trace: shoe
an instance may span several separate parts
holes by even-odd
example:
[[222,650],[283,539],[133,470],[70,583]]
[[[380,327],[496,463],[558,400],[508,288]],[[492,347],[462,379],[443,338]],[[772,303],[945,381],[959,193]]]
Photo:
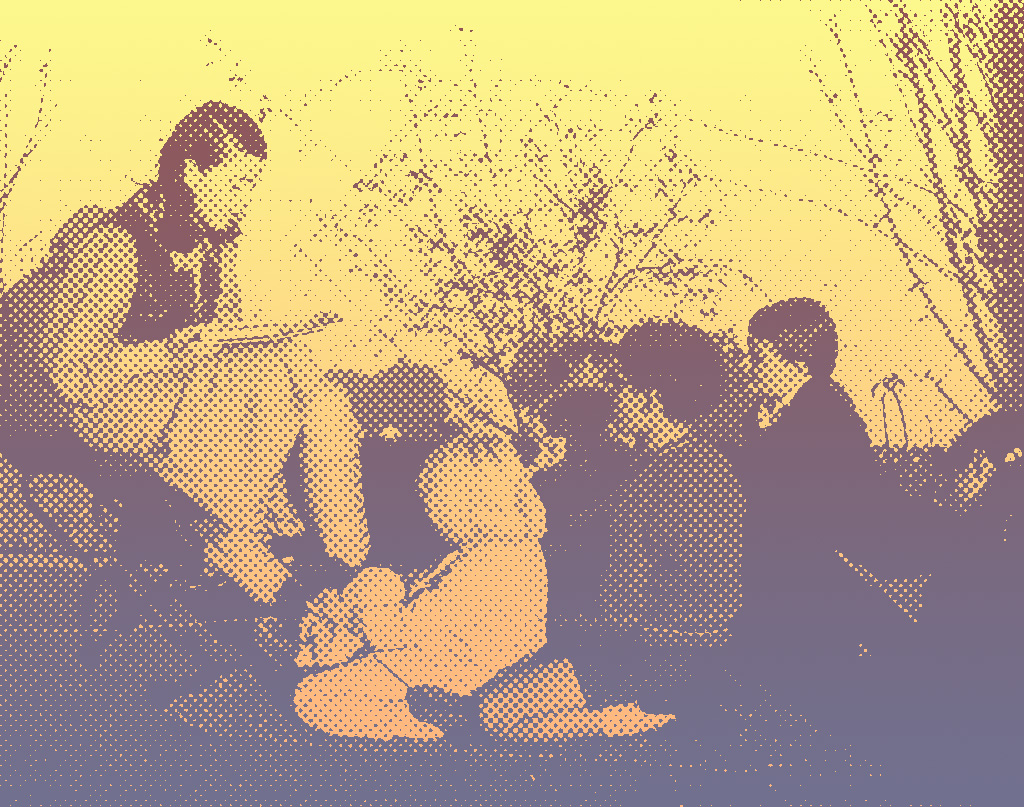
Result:
[[660,728],[675,719],[674,715],[648,714],[636,704],[616,705],[600,709],[589,708],[572,664],[565,659],[534,667],[511,677],[485,696],[480,712],[480,717],[486,730],[493,735],[528,741],[548,741],[602,735],[610,737],[631,736]]

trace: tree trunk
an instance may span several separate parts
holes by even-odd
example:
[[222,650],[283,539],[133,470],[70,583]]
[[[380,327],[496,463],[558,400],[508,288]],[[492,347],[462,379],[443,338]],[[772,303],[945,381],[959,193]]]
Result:
[[1024,78],[1024,2],[1020,0],[1003,0],[996,5],[990,29],[992,38],[987,44],[994,110],[993,147],[997,180],[996,202],[990,219],[982,226],[981,245],[986,263],[992,271],[996,292],[994,312],[1003,330],[1005,342],[1005,365],[999,375],[998,394],[1004,409],[1024,410],[1024,229],[1021,224],[1024,211],[1024,121],[1021,117],[1021,83]]

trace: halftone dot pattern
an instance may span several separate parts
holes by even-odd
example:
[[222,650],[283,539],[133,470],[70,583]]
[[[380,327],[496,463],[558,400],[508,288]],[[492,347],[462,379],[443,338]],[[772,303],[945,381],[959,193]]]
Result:
[[209,685],[199,691],[173,701],[167,709],[168,713],[205,733],[218,736],[267,742],[274,740],[280,741],[289,739],[294,733],[287,718],[269,702],[262,685],[247,670],[236,670],[218,677]]
[[261,617],[254,620],[253,626],[256,636],[257,643],[272,660],[283,666],[292,662],[296,656],[295,641],[283,627],[279,618],[273,617]]
[[520,740],[536,742],[570,739],[574,737],[635,735],[662,727],[675,716],[647,714],[635,704],[607,706],[601,709],[589,708],[572,663],[565,658],[524,672],[508,675],[485,696],[479,713],[485,727],[492,734]]
[[394,441],[399,439],[425,441],[438,438],[450,416],[445,384],[432,369],[416,364],[402,363],[370,377],[352,372],[338,374],[338,381],[348,391],[353,411],[364,433],[368,435],[379,435]]
[[406,589],[398,575],[387,569],[370,568],[365,570],[341,593],[333,589],[325,590],[309,603],[311,609],[303,618],[300,631],[301,650],[296,662],[301,666],[330,666],[347,662],[370,641],[367,630],[378,638],[371,645],[382,649],[401,645],[403,641],[397,636],[401,633],[402,605]]
[[96,589],[91,602],[83,602],[84,619],[83,623],[86,634],[104,634],[117,612],[118,593],[115,585],[100,585]]
[[31,510],[29,504],[23,499],[23,475],[9,462],[0,456],[0,482],[2,489],[0,503],[2,515],[2,532],[5,552],[23,550],[31,552],[44,553],[51,549],[55,549],[54,538],[39,519]]
[[49,697],[66,698],[88,683],[73,661],[81,639],[76,598],[88,578],[88,568],[80,560],[59,555],[5,554],[0,557],[0,573],[4,582],[4,610],[1,628],[5,659],[2,676],[7,697]]
[[506,676],[497,688],[487,696],[481,707],[481,716],[487,728],[493,732],[509,733],[524,739],[530,739],[534,733],[534,728],[523,723],[528,717],[541,715],[548,712],[561,713],[586,707],[586,700],[572,665],[567,659],[553,662],[523,674]]
[[653,641],[711,646],[728,640],[728,624],[741,605],[742,528],[745,503],[739,483],[724,457],[706,443],[663,451],[611,503],[612,548],[610,569],[601,596],[614,629],[642,634]]
[[45,474],[32,477],[27,483],[27,497],[40,514],[48,518],[55,527],[55,531],[68,537],[72,542],[71,550],[80,555],[91,556],[95,563],[103,565],[112,559],[114,549],[112,540],[118,528],[116,505],[113,510],[94,500],[94,496],[80,480],[60,474]]
[[[0,300],[4,426],[12,426],[11,459],[0,458],[4,663],[7,693],[28,698],[25,709],[0,698],[0,718],[21,733],[103,733],[131,721],[137,737],[110,734],[120,750],[153,727],[215,752],[213,761],[189,759],[180,768],[208,783],[224,775],[229,755],[255,748],[228,789],[328,781],[331,764],[385,805],[411,803],[401,788],[413,778],[439,786],[416,803],[458,803],[454,789],[493,772],[474,803],[511,805],[526,787],[539,804],[564,802],[565,792],[543,781],[557,764],[576,779],[617,779],[609,804],[644,795],[646,768],[656,757],[675,803],[705,803],[704,784],[762,774],[760,790],[789,785],[785,804],[823,803],[809,783],[824,770],[840,788],[876,772],[757,686],[763,671],[730,632],[742,616],[769,613],[773,598],[745,597],[744,580],[796,581],[834,526],[809,497],[817,477],[845,478],[839,455],[815,456],[826,429],[752,473],[741,461],[758,438],[798,410],[792,434],[813,432],[814,412],[798,409],[801,391],[826,389],[871,451],[833,370],[853,343],[875,339],[856,318],[867,313],[825,284],[756,283],[728,252],[738,221],[717,211],[737,185],[690,160],[657,93],[629,107],[621,123],[547,116],[553,135],[525,113],[510,135],[488,130],[502,101],[528,87],[442,86],[404,61],[409,117],[354,186],[359,204],[320,216],[321,229],[378,281],[396,332],[416,348],[443,345],[439,367],[373,355],[374,374],[323,366],[315,340],[340,322],[330,314],[288,329],[244,325],[235,280],[240,221],[269,152],[256,119],[222,102],[205,103],[176,125],[159,158],[156,176],[116,209],[81,208],[54,237],[45,263]],[[993,147],[999,171],[994,210],[960,215],[961,199],[937,194],[936,222],[945,237],[978,347],[937,313],[935,282],[915,276],[912,288],[982,387],[991,381],[1008,410],[1018,403],[1019,293],[1018,156],[1008,138]],[[1011,453],[946,468],[934,441],[916,456],[905,419],[915,399],[893,380],[879,397],[887,447],[880,466],[904,493],[971,516]],[[785,592],[806,622],[805,654],[778,663],[796,681],[833,628],[816,607],[867,591],[889,598],[916,628],[943,574],[904,577],[839,554],[858,590]],[[394,507],[400,551],[422,537],[430,562],[410,564],[388,552],[368,513],[362,464],[375,447],[395,450]],[[858,666],[821,685],[866,696],[879,665],[907,662],[886,643],[867,636],[848,652]],[[871,142],[852,143],[886,214],[865,219],[885,234],[905,210]],[[555,561],[570,573],[600,567],[585,593],[590,614],[551,613],[560,594],[549,576]],[[750,661],[741,694],[705,693],[698,669]],[[944,395],[942,422],[967,422],[990,402],[955,400],[926,372],[913,382]],[[422,719],[416,696],[425,691],[473,716],[470,721]],[[550,535],[551,513],[572,501],[585,541]],[[802,487],[775,513],[765,492],[783,465]],[[891,61],[912,84],[919,43],[909,30]],[[147,759],[103,760],[104,773],[141,777]],[[1016,85],[992,81],[997,115],[1014,106]],[[423,147],[434,125],[454,144],[450,160]],[[932,184],[950,154],[924,136]],[[721,741],[683,735],[702,718],[729,736]],[[992,31],[1008,38],[1019,24],[1004,3]],[[954,164],[969,185],[974,169],[953,133]],[[565,86],[556,95],[605,104],[599,92]],[[893,230],[902,259],[921,262],[913,247]],[[643,329],[669,335],[664,343],[642,345]],[[334,790],[328,803],[360,803],[358,796]],[[993,264],[993,287],[977,274],[981,259]],[[99,703],[79,721],[83,696]],[[4,770],[11,779],[49,774]]]
[[375,657],[371,655],[309,676],[301,681],[295,693],[295,705],[299,717],[309,725],[336,736],[361,737],[388,740],[398,737],[427,740],[440,738],[443,734],[438,728],[415,718],[410,711],[406,697],[409,688]]
[[918,577],[888,580],[879,579],[863,566],[852,562],[841,553],[837,551],[838,557],[855,573],[859,575],[864,581],[881,589],[889,599],[913,621],[917,622],[917,616],[924,604],[923,589],[932,574],[923,574]]
[[207,543],[205,557],[210,567],[219,570],[238,583],[256,600],[273,601],[276,593],[291,575],[286,566],[272,554],[267,546],[263,536],[236,532],[232,532],[222,536],[216,543]]
[[104,648],[105,666],[109,666],[114,680],[127,691],[144,691],[148,688],[170,683],[179,683],[192,678],[199,670],[192,656],[176,640],[176,633],[169,624],[147,621],[132,628],[124,635],[119,635]]
[[838,350],[838,338],[836,327],[824,305],[808,298],[797,298],[781,301],[758,311],[748,325],[750,336],[769,340],[781,356],[791,362],[806,365],[814,372],[829,374],[834,370],[834,358]]
[[[328,732],[386,739],[409,730],[408,736],[427,739],[440,736],[441,731],[411,716],[406,698],[409,686],[434,686],[457,695],[468,695],[489,681],[496,672],[530,655],[543,645],[546,584],[540,538],[543,533],[543,509],[511,447],[495,439],[467,439],[461,436],[443,444],[428,457],[419,484],[428,515],[454,549],[439,567],[406,586],[391,570],[364,569],[341,595],[325,591],[303,624],[304,639],[315,640],[301,663],[350,656],[356,643],[344,637],[346,625],[365,641],[371,654],[305,678],[296,693],[296,703],[303,720]],[[379,685],[388,697],[369,696]]]
[[[1018,2],[995,2],[990,16],[976,12],[967,19],[970,24],[962,29],[977,36],[977,44],[968,52],[977,60],[988,82],[992,117],[985,132],[990,144],[996,182],[983,192],[982,201],[987,203],[988,214],[981,223],[979,237],[983,266],[991,271],[994,287],[990,307],[1001,329],[1001,338],[995,347],[1002,350],[993,357],[1000,396],[1008,409],[1019,410],[1021,406],[1021,360],[1024,355],[1024,321],[1021,316],[1019,300],[1024,283],[1021,249],[1024,244],[1024,234],[1021,229],[1022,185],[1024,178],[1024,155],[1021,148],[1019,109],[1021,101],[1018,77],[1022,46],[1021,14]],[[951,23],[960,21],[954,16]]]

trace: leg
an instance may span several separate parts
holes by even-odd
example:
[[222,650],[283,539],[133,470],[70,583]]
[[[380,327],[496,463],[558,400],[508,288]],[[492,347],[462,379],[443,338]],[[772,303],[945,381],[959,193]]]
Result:
[[387,740],[397,737],[436,739],[443,735],[439,729],[412,716],[406,701],[408,687],[372,655],[304,678],[295,691],[296,712],[304,722],[334,736],[365,737]]
[[369,551],[369,540],[364,509],[359,458],[360,430],[346,395],[340,385],[321,379],[304,387],[304,426],[301,456],[303,481],[310,507],[329,556],[355,568],[363,564]]
[[223,348],[186,388],[181,404],[169,427],[162,457],[155,463],[158,474],[220,519],[231,532],[207,546],[207,559],[240,584],[254,600],[272,602],[290,573],[269,551],[261,534],[268,497],[300,430],[303,413],[293,387],[286,351],[279,346],[256,345]]
[[487,730],[496,735],[535,741],[553,740],[595,735],[616,736],[634,735],[659,728],[674,719],[674,715],[648,714],[634,704],[609,706],[603,709],[588,708],[585,696],[572,664],[565,658],[546,663],[533,662],[527,670],[511,676],[501,676],[504,680],[485,696],[480,715]]
[[[372,652],[359,660],[307,677],[296,691],[296,707],[303,720],[332,733],[390,738],[398,721],[412,721],[405,698],[409,686],[434,686],[461,696],[476,691],[499,671],[537,651],[545,641],[546,576],[539,539],[544,529],[544,510],[514,452],[496,441],[457,438],[433,452],[421,477],[421,490],[429,515],[448,540],[461,548],[421,581],[420,590],[400,603],[404,589],[396,575],[378,574],[353,608],[357,632]],[[380,685],[396,701],[384,708],[372,687]],[[409,736],[425,737],[423,723],[406,724]],[[397,584],[403,591],[389,592]]]
[[547,577],[540,543],[545,527],[545,511],[513,448],[501,440],[486,438],[457,437],[432,453],[420,478],[421,491],[429,515],[443,535],[461,551],[409,605],[405,620],[405,647],[381,651],[378,657],[406,683],[417,686],[434,686],[457,695],[467,695],[481,687],[499,671],[536,652],[546,642]]
[[302,622],[303,653],[298,660],[300,666],[339,666],[306,677],[297,687],[294,700],[296,711],[303,721],[330,734],[388,739],[397,736],[431,739],[442,736],[440,729],[413,718],[406,699],[408,687],[371,653],[353,661],[354,656],[367,647],[392,647],[402,642],[405,586],[398,575],[387,568],[367,568],[340,594],[334,590],[325,591],[311,604],[313,609]]

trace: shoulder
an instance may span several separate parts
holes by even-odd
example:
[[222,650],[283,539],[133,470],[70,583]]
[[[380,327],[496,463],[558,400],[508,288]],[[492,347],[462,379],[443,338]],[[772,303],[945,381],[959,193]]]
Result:
[[117,265],[133,266],[137,252],[137,241],[140,228],[144,226],[145,213],[140,210],[141,192],[137,194],[119,208],[108,209],[97,206],[87,206],[80,209],[66,221],[51,240],[49,257],[43,268],[44,273],[85,273],[92,266],[103,267],[104,272],[116,272]]
[[91,205],[79,209],[64,223],[51,240],[51,250],[56,253],[64,252],[71,248],[82,247],[104,235],[119,232],[127,234],[127,230],[119,220],[120,208],[108,209]]
[[5,296],[5,301],[9,306],[17,300],[22,301],[30,299],[38,302],[40,295],[58,288],[63,279],[79,265],[88,260],[87,256],[96,252],[100,243],[113,238],[116,227],[113,217],[114,211],[96,206],[87,206],[81,208],[65,221],[50,240],[48,251],[40,264],[14,284]]
[[850,398],[841,385],[828,378],[820,379],[811,378],[797,393],[790,405],[785,408],[779,419],[779,425],[785,425],[784,430],[794,430],[813,432],[825,431],[837,435],[841,434],[867,441],[866,429]]

